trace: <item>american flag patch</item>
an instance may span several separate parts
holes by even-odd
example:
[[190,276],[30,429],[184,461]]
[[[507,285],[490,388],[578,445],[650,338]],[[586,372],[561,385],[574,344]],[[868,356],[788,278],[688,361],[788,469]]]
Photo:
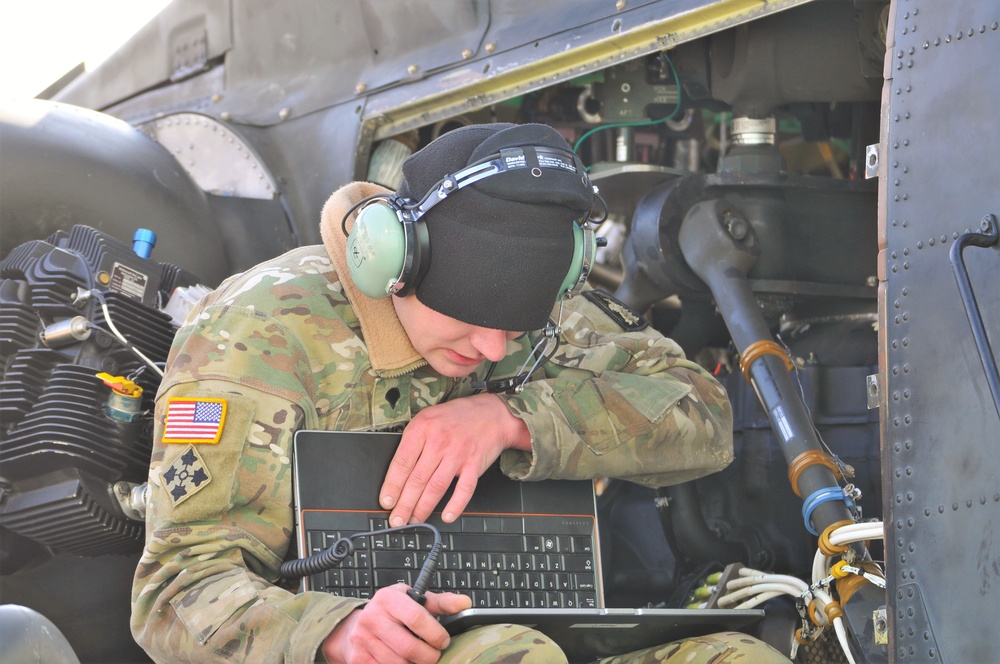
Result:
[[222,434],[227,408],[226,399],[200,398],[170,398],[168,402],[164,432],[162,439],[162,443],[197,443],[214,444],[218,442]]

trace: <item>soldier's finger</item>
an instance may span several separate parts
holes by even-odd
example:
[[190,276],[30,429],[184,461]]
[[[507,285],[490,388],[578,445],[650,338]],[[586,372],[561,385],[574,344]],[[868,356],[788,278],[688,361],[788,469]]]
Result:
[[[451,485],[456,473],[454,465],[442,460],[424,487],[413,509],[412,518],[418,521],[425,521],[444,496]],[[457,515],[450,518],[445,517],[446,522],[454,521]]]
[[[438,490],[442,480],[435,477],[441,460],[423,455],[406,479],[398,497],[396,506],[392,509],[389,520],[390,526],[396,527],[404,525],[410,521],[418,502],[430,485],[432,491]],[[444,481],[444,486],[440,490],[438,501],[450,485],[450,479]],[[431,503],[431,510],[436,503]]]
[[442,520],[449,523],[458,518],[467,506],[473,495],[478,483],[478,475],[474,470],[466,466],[460,472],[458,476],[453,494],[443,510],[442,516]]
[[390,510],[395,508],[402,492],[404,486],[420,459],[423,448],[422,439],[417,435],[407,435],[405,430],[399,445],[390,463],[379,494],[382,507]]
[[430,613],[437,616],[454,614],[472,607],[472,601],[469,596],[457,593],[444,593],[426,592],[427,603],[425,607]]
[[[440,648],[432,646],[424,637],[425,635],[411,626],[393,622],[385,626],[379,636],[388,646],[394,656],[388,661],[411,662],[415,664],[434,664],[440,656]],[[447,633],[426,611],[422,611],[426,618],[448,637]],[[436,633],[430,630],[431,637],[441,640]],[[383,662],[382,658],[376,661]],[[425,627],[424,632],[429,631]]]
[[381,639],[372,637],[366,640],[365,645],[368,651],[363,654],[358,654],[355,659],[366,664],[370,662],[374,664],[397,663],[404,664],[407,660]]

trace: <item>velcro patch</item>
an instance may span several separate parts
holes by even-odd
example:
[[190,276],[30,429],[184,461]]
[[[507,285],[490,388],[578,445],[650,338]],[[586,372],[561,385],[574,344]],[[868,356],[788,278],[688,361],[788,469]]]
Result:
[[162,443],[180,443],[213,444],[218,443],[222,435],[227,409],[227,400],[218,398],[189,398],[171,397],[168,401]]
[[596,289],[583,291],[582,295],[599,307],[625,331],[639,331],[646,328],[649,324],[646,319],[633,311],[626,305],[607,293]]
[[173,505],[177,506],[208,485],[211,481],[212,477],[203,459],[193,444],[160,473],[164,487],[170,497]]

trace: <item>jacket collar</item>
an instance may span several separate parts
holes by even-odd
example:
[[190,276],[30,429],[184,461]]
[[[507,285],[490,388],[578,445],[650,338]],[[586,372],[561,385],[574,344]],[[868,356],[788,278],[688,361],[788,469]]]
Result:
[[[413,347],[396,314],[390,298],[374,299],[361,293],[351,279],[347,261],[346,248],[347,239],[342,232],[341,222],[346,212],[361,199],[376,194],[388,194],[392,192],[378,185],[364,182],[353,182],[342,187],[333,193],[324,206],[321,217],[320,230],[324,246],[334,264],[345,293],[352,305],[358,318],[373,370],[380,376],[384,377],[403,374],[427,363]],[[353,225],[356,214],[352,214],[347,223],[348,232]]]

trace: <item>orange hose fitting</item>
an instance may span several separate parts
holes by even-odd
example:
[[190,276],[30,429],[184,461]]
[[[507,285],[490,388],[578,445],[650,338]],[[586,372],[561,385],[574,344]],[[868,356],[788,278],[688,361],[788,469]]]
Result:
[[856,575],[851,575],[844,578],[835,580],[834,584],[838,594],[841,606],[847,604],[854,592],[862,585],[870,582],[862,576]]
[[829,538],[833,531],[843,526],[850,525],[855,522],[851,520],[841,520],[830,525],[820,534],[818,542],[818,549],[826,556],[832,557],[844,552],[849,548],[848,544],[833,545]]
[[819,464],[828,467],[840,480],[845,480],[842,469],[836,463],[831,456],[820,450],[807,450],[799,455],[789,464],[788,473],[789,481],[794,492],[798,497],[802,497],[798,484],[798,480],[802,472],[807,468],[813,465]]
[[793,364],[789,356],[783,347],[773,340],[763,339],[750,344],[743,352],[740,357],[740,363],[742,372],[746,381],[750,383],[749,369],[753,362],[763,355],[771,354],[777,356],[782,359],[788,371],[793,370]]
[[815,599],[812,599],[807,606],[807,612],[810,619],[816,627],[823,627],[823,622],[822,624],[817,616],[817,608]]
[[831,623],[836,619],[842,617],[843,613],[841,606],[838,602],[834,601],[826,605],[825,610],[828,618]]

